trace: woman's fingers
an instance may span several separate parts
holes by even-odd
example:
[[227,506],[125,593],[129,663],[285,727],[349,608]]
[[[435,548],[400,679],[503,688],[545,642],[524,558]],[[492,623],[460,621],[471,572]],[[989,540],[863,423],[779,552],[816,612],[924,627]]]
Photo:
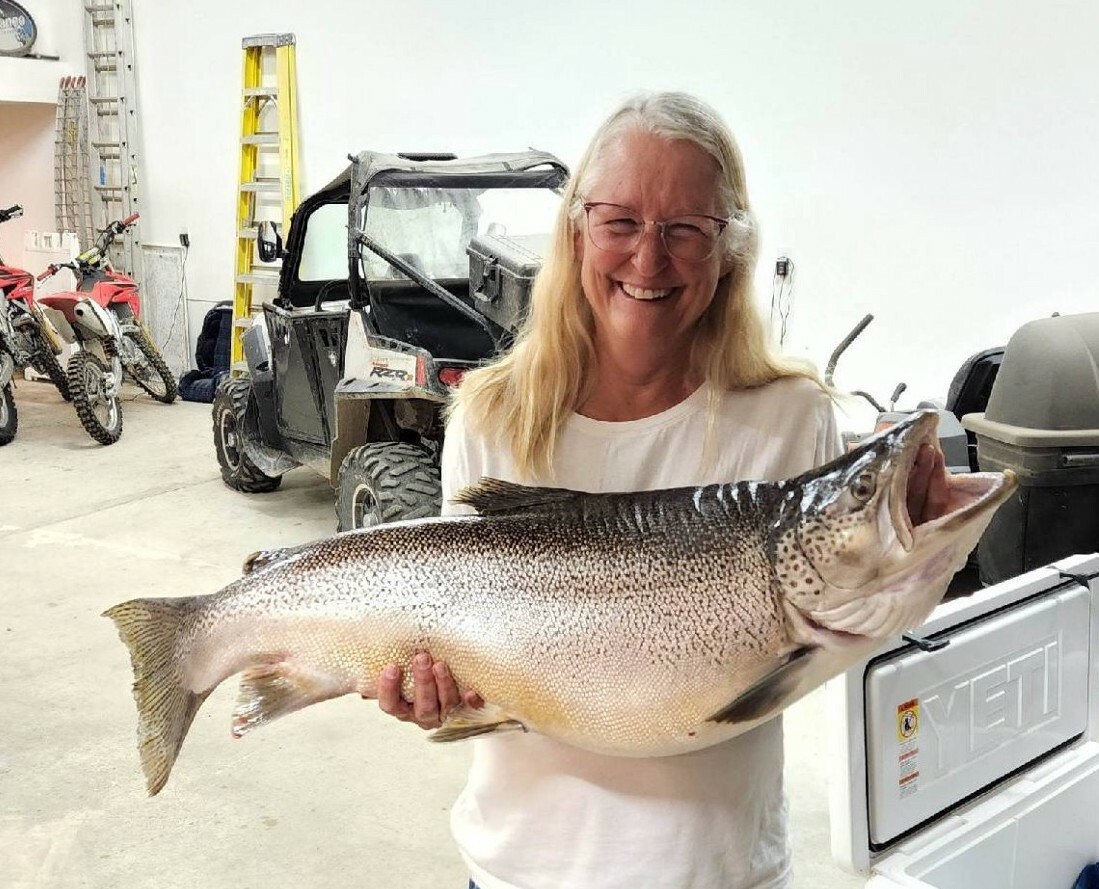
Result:
[[949,507],[949,483],[942,451],[926,442],[921,447],[909,475],[906,503],[912,523],[916,525],[935,519],[945,514]]
[[377,683],[377,697],[379,706],[382,711],[401,720],[409,720],[412,716],[412,707],[401,695],[402,676],[400,668],[395,665],[387,665],[379,675]]
[[432,665],[432,658],[427,653],[421,652],[414,657],[412,666],[414,683],[413,712],[415,720],[421,727],[428,728],[436,727],[441,723],[438,690]]
[[414,722],[422,728],[430,729],[439,727],[450,711],[463,704],[476,708],[483,707],[483,700],[475,692],[469,691],[462,693],[445,662],[433,662],[429,654],[420,652],[412,660],[413,699],[410,703],[402,696],[402,671],[395,665],[388,665],[377,678],[377,697],[381,711],[404,721]]

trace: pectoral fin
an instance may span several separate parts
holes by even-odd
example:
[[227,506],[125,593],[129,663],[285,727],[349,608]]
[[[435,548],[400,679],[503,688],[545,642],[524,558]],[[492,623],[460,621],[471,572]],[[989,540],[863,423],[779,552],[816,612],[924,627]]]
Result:
[[518,730],[527,731],[526,726],[521,722],[510,717],[500,708],[489,703],[479,709],[475,709],[464,705],[456,708],[448,714],[441,727],[428,736],[430,741],[441,742],[457,741],[495,732]]
[[813,658],[806,656],[817,650],[813,647],[803,647],[792,652],[782,664],[759,679],[723,709],[709,717],[709,721],[724,723],[738,723],[766,717],[780,709],[782,704],[797,688],[805,671],[810,667]]

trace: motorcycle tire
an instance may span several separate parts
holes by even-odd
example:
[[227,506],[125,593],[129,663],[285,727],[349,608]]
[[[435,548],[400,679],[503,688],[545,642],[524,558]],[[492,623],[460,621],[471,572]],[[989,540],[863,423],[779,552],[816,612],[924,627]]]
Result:
[[[142,355],[146,363],[146,367],[152,374],[144,379],[128,368],[126,373],[134,382],[154,399],[167,405],[175,401],[178,395],[178,384],[159,351],[143,330],[133,330],[125,333]],[[155,385],[157,380],[161,385]]]
[[237,418],[246,410],[252,394],[251,384],[245,379],[231,379],[222,384],[217,391],[212,408],[214,446],[224,484],[234,490],[245,493],[267,493],[276,490],[281,484],[282,476],[268,476],[249,459],[245,451]]
[[18,426],[18,415],[10,382],[0,392],[0,447],[9,443],[15,438]]
[[71,402],[72,398],[69,391],[66,373],[48,345],[41,337],[36,337],[37,353],[31,364],[37,372],[48,377],[58,390],[65,401]]
[[115,443],[121,436],[123,424],[121,404],[118,396],[107,398],[103,393],[104,384],[110,372],[98,358],[89,352],[80,350],[73,353],[68,363],[67,373],[68,387],[80,422],[91,437],[101,444],[108,445]]

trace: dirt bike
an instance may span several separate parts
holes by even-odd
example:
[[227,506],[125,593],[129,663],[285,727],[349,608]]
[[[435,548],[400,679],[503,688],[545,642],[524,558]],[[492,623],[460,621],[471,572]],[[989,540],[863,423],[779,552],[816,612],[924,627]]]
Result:
[[[943,452],[947,468],[952,473],[964,473],[977,470],[970,463],[967,435],[955,410],[954,398],[948,398],[945,402],[935,399],[920,401],[914,409],[898,409],[897,402],[907,389],[906,383],[900,382],[894,389],[888,400],[888,408],[868,392],[860,389],[850,390],[848,394],[861,398],[870,404],[877,413],[873,430],[864,432],[843,431],[842,435],[844,447],[849,450],[867,437],[891,426],[915,410],[934,409],[939,413],[938,439],[940,448]],[[833,376],[838,360],[843,353],[873,320],[873,314],[866,314],[844,338],[831,355],[825,370],[824,378],[827,385],[835,387]]]
[[[15,370],[30,367],[49,378],[66,400],[70,400],[66,376],[56,357],[63,348],[60,337],[43,315],[34,298],[34,278],[31,273],[6,264],[0,256],[0,446],[9,443],[15,436],[18,424],[18,417],[13,392],[12,378]],[[14,205],[0,211],[0,224],[23,214],[22,206]]]
[[66,341],[78,347],[70,357],[67,369],[68,387],[82,425],[92,438],[104,445],[116,442],[122,433],[121,387],[124,378],[130,379],[157,401],[171,404],[178,395],[177,383],[147,330],[141,322],[141,298],[136,281],[112,268],[108,259],[108,249],[115,239],[135,223],[138,217],[136,213],[125,219],[112,222],[101,233],[96,245],[78,256],[74,262],[52,264],[37,278],[41,282],[63,268],[71,269],[77,277],[77,291],[52,294],[39,300],[49,311],[49,317]]

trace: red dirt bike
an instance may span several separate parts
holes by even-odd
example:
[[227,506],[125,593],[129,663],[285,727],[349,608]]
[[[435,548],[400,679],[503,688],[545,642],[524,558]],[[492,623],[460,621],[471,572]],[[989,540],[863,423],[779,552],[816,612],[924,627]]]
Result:
[[141,299],[137,283],[131,278],[113,269],[108,259],[108,247],[139,218],[136,213],[128,218],[110,223],[92,248],[79,255],[74,262],[50,265],[37,279],[41,282],[63,268],[71,269],[77,277],[77,290],[49,295],[39,299],[51,321],[65,339],[78,347],[69,359],[67,370],[68,387],[82,425],[91,437],[102,444],[113,444],[122,433],[122,411],[119,397],[124,377],[130,379],[155,399],[166,404],[174,401],[179,393],[177,383],[141,320]]
[[[18,424],[18,417],[13,394],[12,377],[16,369],[31,367],[50,378],[65,399],[70,400],[66,376],[56,357],[62,350],[63,344],[57,333],[43,315],[34,298],[34,278],[31,273],[6,264],[0,256],[0,446],[14,439]],[[21,205],[0,209],[0,223],[22,216],[23,210]]]

